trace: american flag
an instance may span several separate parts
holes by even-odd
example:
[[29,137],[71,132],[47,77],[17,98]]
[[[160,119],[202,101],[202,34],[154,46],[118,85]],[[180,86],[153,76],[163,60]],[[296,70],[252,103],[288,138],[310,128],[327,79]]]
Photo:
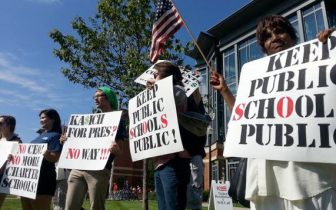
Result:
[[170,0],[159,0],[157,4],[157,9],[155,18],[155,22],[153,26],[152,33],[152,41],[150,53],[150,58],[152,62],[156,62],[160,54],[161,55],[162,54],[164,45],[169,37],[173,35],[182,25],[183,27],[183,21],[175,7]]

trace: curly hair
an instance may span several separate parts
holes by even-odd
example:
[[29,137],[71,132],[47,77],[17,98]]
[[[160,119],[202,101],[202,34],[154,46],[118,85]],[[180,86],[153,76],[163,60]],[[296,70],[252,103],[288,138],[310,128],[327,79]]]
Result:
[[283,32],[288,33],[292,40],[296,41],[297,43],[297,37],[295,31],[295,30],[288,20],[288,19],[280,15],[272,15],[264,17],[262,20],[260,20],[257,26],[257,29],[256,34],[257,40],[263,51],[264,52],[266,52],[265,45],[264,47],[265,42],[268,38],[269,34],[268,30],[272,30],[271,31],[275,30]]

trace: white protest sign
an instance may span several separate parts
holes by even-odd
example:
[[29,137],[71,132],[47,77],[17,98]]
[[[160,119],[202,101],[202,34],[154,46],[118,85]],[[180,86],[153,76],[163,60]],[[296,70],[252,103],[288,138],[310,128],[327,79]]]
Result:
[[[184,88],[188,97],[199,87],[199,79],[202,76],[194,71],[189,70],[182,67],[180,67],[180,70],[183,78],[182,83],[184,84]],[[146,85],[146,83],[148,79],[152,79],[154,78],[154,74],[156,70],[153,68],[155,64],[154,64],[136,79],[135,82],[144,85]],[[157,63],[163,62],[165,60],[159,60]]]
[[[154,75],[155,71],[153,67],[154,67],[155,64],[153,65],[140,75],[135,81],[135,82],[140,84],[146,86],[146,84],[147,80],[152,79],[154,79]],[[162,62],[160,59],[157,63]]]
[[182,75],[183,79],[182,82],[183,82],[186,93],[186,95],[189,97],[198,87],[199,89],[199,83],[201,75],[193,71],[186,69],[180,68]]
[[0,184],[0,192],[13,195],[21,196],[33,199],[35,199],[38,185],[38,182],[40,174],[40,170],[43,158],[43,154],[47,148],[47,144],[19,144],[16,152],[12,154],[12,158],[11,161],[7,162],[6,169]]
[[151,90],[146,89],[129,101],[129,117],[130,121],[129,138],[129,143],[132,160],[135,161],[148,158],[182,151],[183,147],[180,135],[177,119],[175,103],[173,89],[172,76],[171,76],[156,82]]
[[336,33],[334,33],[325,45],[317,40],[313,40],[293,47],[279,53],[245,64],[242,70],[235,105],[233,109],[225,144],[224,156],[229,157],[235,156],[276,160],[336,163],[336,123],[335,119],[336,97]]
[[116,111],[114,112],[110,112],[94,114],[75,114],[71,115],[67,129],[67,140],[64,145],[62,151],[58,165],[61,168],[89,170],[103,170],[106,164],[110,153],[109,149],[116,136],[122,111]]
[[18,144],[18,142],[10,141],[0,141],[0,169],[7,160],[10,154],[14,153],[15,150],[16,152],[16,148]]
[[233,210],[233,206],[232,199],[228,194],[229,187],[230,185],[228,181],[224,182],[226,183],[218,182],[218,183],[214,180],[212,180],[210,193],[209,200],[208,210]]

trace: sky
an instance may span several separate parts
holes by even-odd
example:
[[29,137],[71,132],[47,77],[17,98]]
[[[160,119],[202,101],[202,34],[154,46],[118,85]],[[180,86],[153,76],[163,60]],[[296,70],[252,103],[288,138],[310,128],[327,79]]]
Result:
[[[13,115],[17,121],[16,131],[24,142],[30,142],[37,136],[36,132],[40,126],[38,114],[42,109],[53,108],[59,112],[62,122],[67,124],[71,114],[78,114],[91,113],[94,102],[92,97],[96,89],[85,88],[79,84],[73,84],[64,77],[60,69],[67,65],[52,54],[53,49],[60,47],[47,35],[51,30],[57,28],[64,34],[75,34],[70,23],[77,16],[87,19],[94,16],[98,0],[0,0],[0,115]],[[196,39],[201,31],[206,31],[210,28],[248,3],[248,0],[173,0]],[[175,36],[185,43],[191,39],[185,28],[181,28]],[[186,64],[194,64],[192,59],[185,57]]]

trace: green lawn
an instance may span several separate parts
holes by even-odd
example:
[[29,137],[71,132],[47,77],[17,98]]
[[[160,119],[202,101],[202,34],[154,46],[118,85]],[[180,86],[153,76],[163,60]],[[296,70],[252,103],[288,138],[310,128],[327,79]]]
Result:
[[[142,208],[142,202],[140,201],[113,201],[107,200],[106,203],[106,209],[121,210],[141,210]],[[1,210],[22,210],[20,200],[16,198],[6,198],[2,207]],[[156,200],[149,200],[149,210],[156,210],[157,208],[157,204]],[[86,210],[89,210],[89,202],[87,201],[86,200],[83,206]],[[240,204],[232,203],[236,207],[242,207]],[[207,210],[208,208],[204,206],[202,210]]]
[[[107,200],[106,203],[106,209],[121,210],[138,210],[142,208],[142,204],[141,201],[111,201]],[[5,201],[1,210],[22,210],[20,201],[19,199],[9,198],[8,200],[8,197]],[[152,210],[156,210],[157,208],[157,206],[156,201],[149,201],[149,209]],[[89,205],[88,201],[86,201],[83,206],[86,210],[89,210]]]
[[[107,200],[106,203],[106,209],[121,210],[138,210],[142,209],[142,202],[140,201],[113,201]],[[6,198],[2,207],[1,210],[19,210],[23,209],[21,207],[20,200],[15,198]],[[150,200],[149,203],[149,209],[152,210],[156,210],[157,208],[157,204],[155,200]],[[83,206],[86,210],[89,210],[89,205],[88,201],[86,201]],[[207,208],[203,208],[203,210],[207,210]]]

